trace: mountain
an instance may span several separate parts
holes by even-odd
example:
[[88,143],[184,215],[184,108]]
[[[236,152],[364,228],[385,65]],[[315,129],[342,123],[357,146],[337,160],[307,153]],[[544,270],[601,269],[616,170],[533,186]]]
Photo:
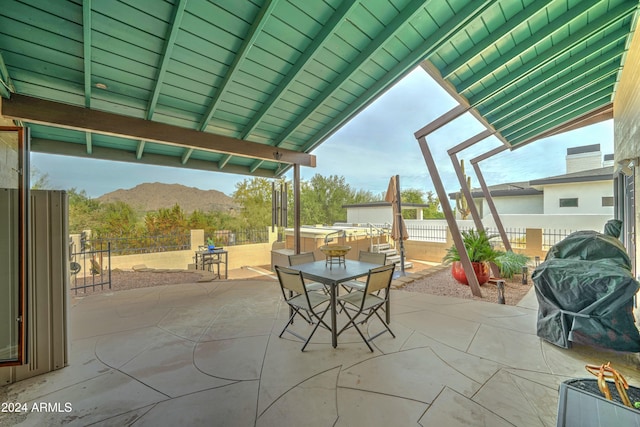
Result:
[[130,189],[121,189],[102,195],[96,199],[102,203],[121,201],[128,204],[137,210],[145,212],[156,211],[161,208],[171,208],[177,203],[186,214],[196,210],[207,211],[229,211],[233,209],[238,209],[232,198],[217,190],[203,190],[178,184],[157,183],[144,183]]

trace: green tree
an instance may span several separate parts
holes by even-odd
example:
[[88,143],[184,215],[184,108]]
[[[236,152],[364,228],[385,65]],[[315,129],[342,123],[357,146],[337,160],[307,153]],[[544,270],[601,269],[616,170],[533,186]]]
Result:
[[[401,202],[405,203],[424,204],[424,194],[422,190],[416,189],[406,189],[401,191]],[[408,210],[403,210],[402,214],[403,218],[408,219],[417,219],[417,214],[415,209],[406,209]]]
[[137,236],[137,216],[133,208],[129,205],[120,201],[104,204],[102,209],[103,213],[101,220],[101,224],[96,228],[97,237],[108,237]]
[[444,214],[441,210],[440,206],[440,202],[438,198],[432,191],[427,191],[427,199],[426,203],[430,206],[423,210],[423,217],[426,219],[439,219],[444,218]]
[[332,175],[328,177],[324,177],[319,174],[315,174],[309,182],[304,182],[301,186],[301,221],[305,224],[326,224],[330,225],[336,222],[346,222],[346,209],[341,206],[352,203],[355,198],[356,192],[347,184],[344,176]]
[[75,188],[72,188],[67,191],[69,203],[69,233],[80,233],[84,230],[88,229],[95,230],[101,225],[102,219],[102,207],[99,201],[89,198],[84,190],[79,191]]
[[31,167],[30,172],[30,183],[31,189],[38,190],[42,190],[51,189],[51,186],[48,173],[43,173],[38,169],[34,167]]
[[264,178],[257,177],[250,179],[246,179],[236,184],[236,189],[232,196],[236,202],[241,206],[241,211],[239,217],[244,227],[251,228],[256,228],[265,227],[271,224],[271,206],[272,185],[271,180]]

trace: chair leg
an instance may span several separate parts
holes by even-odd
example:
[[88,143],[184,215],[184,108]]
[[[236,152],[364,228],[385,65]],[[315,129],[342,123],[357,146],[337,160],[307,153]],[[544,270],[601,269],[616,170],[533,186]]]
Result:
[[349,314],[348,310],[344,307],[344,304],[340,304],[343,310],[349,319],[349,321],[340,331],[337,335],[339,335],[343,332],[351,325],[354,327],[361,337],[362,339],[370,350],[371,352],[375,352],[371,346],[366,338],[362,332],[358,327],[354,320],[361,312],[356,313],[356,315],[352,318]]
[[322,313],[322,315],[318,317],[316,314],[318,321],[313,329],[311,333],[305,342],[301,350],[301,351],[305,351],[304,350],[310,341],[312,337],[320,325],[323,324],[326,328],[330,330],[330,328],[323,320],[323,319],[330,307],[329,304]]

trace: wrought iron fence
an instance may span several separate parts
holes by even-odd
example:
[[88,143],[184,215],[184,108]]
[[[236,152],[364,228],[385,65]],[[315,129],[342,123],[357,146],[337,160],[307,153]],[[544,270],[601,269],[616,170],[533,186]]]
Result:
[[543,229],[543,250],[549,250],[552,246],[565,238],[576,230],[556,229]]
[[[438,242],[446,242],[447,237],[448,227],[440,225],[436,226],[432,226],[413,224],[408,224],[407,229],[411,240]],[[576,230],[556,229],[543,229],[543,250],[547,250],[556,243],[565,238]],[[526,228],[506,228],[505,232],[513,249],[525,249],[527,244],[526,235]],[[498,235],[497,228],[488,228],[486,233]],[[474,227],[460,227],[461,232]]]
[[448,228],[444,226],[432,226],[412,224],[407,226],[408,235],[411,240],[425,241],[438,242],[446,242],[447,238],[447,232]]
[[108,246],[110,247],[113,255],[124,255],[176,251],[187,250],[191,248],[190,234],[176,234],[152,236],[124,237],[107,237],[94,239],[80,243],[85,247],[82,249],[93,250],[102,250]]
[[206,236],[206,237],[214,240],[216,246],[234,246],[248,244],[265,243],[269,243],[269,231],[267,227],[263,228],[257,229],[247,229],[231,231],[232,230],[218,230],[214,232],[212,236]]
[[107,241],[105,249],[94,250],[86,250],[79,252],[73,252],[70,257],[71,289],[77,294],[79,290],[87,291],[87,289],[95,290],[99,287],[102,291],[107,285],[107,289],[111,289],[111,254],[110,243]]
[[[513,249],[525,249],[527,241],[526,240],[526,228],[506,228],[505,233],[510,244]],[[498,228],[488,228],[487,233],[491,235],[495,235],[499,236]]]

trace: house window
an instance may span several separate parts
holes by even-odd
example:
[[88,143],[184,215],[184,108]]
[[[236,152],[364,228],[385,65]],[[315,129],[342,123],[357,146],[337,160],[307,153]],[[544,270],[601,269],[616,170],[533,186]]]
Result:
[[602,197],[602,207],[610,207],[614,206],[614,197]]
[[559,200],[559,207],[578,207],[578,198],[562,198],[560,199]]

